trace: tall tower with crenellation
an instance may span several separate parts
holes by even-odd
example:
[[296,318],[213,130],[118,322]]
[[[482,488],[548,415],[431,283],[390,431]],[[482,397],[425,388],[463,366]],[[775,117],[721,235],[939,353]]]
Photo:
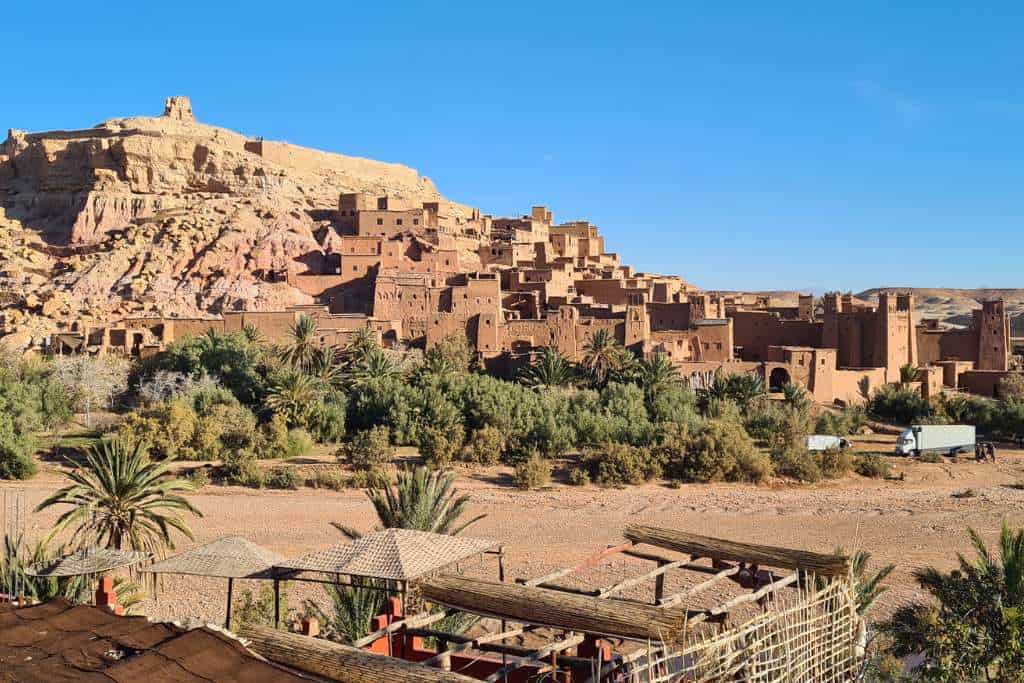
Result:
[[1009,370],[1010,360],[1010,327],[1004,299],[983,302],[981,311],[974,311],[975,325],[979,335],[978,369],[1004,371]]

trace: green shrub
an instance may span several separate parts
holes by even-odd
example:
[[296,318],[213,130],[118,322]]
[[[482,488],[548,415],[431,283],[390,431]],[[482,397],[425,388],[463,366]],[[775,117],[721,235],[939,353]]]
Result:
[[663,442],[660,447],[664,453],[668,475],[686,482],[735,481],[760,481],[771,472],[771,464],[757,449],[753,442],[739,423],[731,420],[707,420],[699,426],[695,433],[683,445],[677,438],[670,444]]
[[255,450],[257,457],[261,459],[279,459],[288,457],[289,445],[289,431],[287,418],[283,414],[275,413],[270,420],[261,427]]
[[425,463],[433,469],[444,469],[450,466],[458,453],[462,451],[463,441],[463,430],[458,424],[453,427],[447,427],[426,426],[420,430],[419,445],[419,452]]
[[316,470],[311,478],[307,480],[307,485],[315,489],[341,490],[347,486],[346,479],[341,471],[335,468],[325,468]]
[[473,431],[462,453],[465,461],[487,466],[495,465],[499,462],[504,448],[504,439],[500,431],[495,427],[488,425]]
[[727,481],[742,481],[750,483],[759,483],[774,474],[774,466],[771,458],[766,452],[756,449],[741,449],[734,452],[735,464],[733,471],[727,475]]
[[245,486],[262,487],[263,479],[263,474],[257,463],[256,453],[249,449],[236,449],[225,452],[222,458],[221,475],[227,482]]
[[854,465],[856,472],[862,476],[873,478],[888,478],[892,473],[891,466],[883,457],[876,454],[858,455]]
[[387,474],[381,468],[371,468],[357,471],[347,480],[347,485],[354,488],[386,489],[390,484],[390,480]]
[[871,399],[868,410],[871,414],[881,419],[892,421],[901,424],[914,424],[931,416],[932,409],[928,401],[924,399],[918,391],[893,385],[884,385],[877,390]]
[[218,424],[220,428],[220,433],[219,437],[222,447],[226,449],[255,449],[259,436],[257,428],[255,415],[246,407],[235,402],[234,404],[228,404],[220,403],[212,405],[204,419]]
[[772,455],[775,470],[779,475],[789,477],[805,483],[812,483],[820,481],[823,476],[817,459],[807,450],[799,448],[787,448],[774,451]]
[[925,451],[920,454],[919,459],[920,462],[929,463],[942,463],[943,461],[942,456],[938,453],[931,451]]
[[288,430],[287,437],[287,447],[284,455],[288,458],[298,458],[307,456],[312,453],[315,445],[312,437],[306,430],[299,428]]
[[593,451],[586,459],[591,480],[603,487],[618,487],[631,484],[636,485],[660,476],[662,472],[662,463],[651,449],[613,442],[607,444],[601,449]]
[[569,471],[568,480],[570,484],[578,486],[588,486],[591,482],[589,471],[587,467],[582,463],[581,466],[574,467]]
[[296,468],[291,466],[278,466],[270,470],[264,478],[264,485],[269,488],[280,489],[298,489],[303,482]]
[[818,418],[814,429],[814,433],[841,436],[847,436],[857,434],[867,424],[867,415],[862,406],[848,406],[838,413],[824,412]]
[[346,416],[347,408],[343,396],[322,403],[314,413],[310,421],[310,430],[318,443],[338,443],[343,439],[346,433]]
[[345,460],[354,468],[360,470],[370,470],[391,463],[394,458],[394,449],[391,445],[389,430],[384,426],[378,426],[355,433],[350,442],[342,446],[338,453],[339,458]]
[[18,448],[13,449],[0,444],[0,479],[9,480],[28,480],[38,472],[38,467],[31,456]]
[[199,467],[192,470],[187,474],[187,478],[195,490],[200,490],[210,484],[210,477],[209,473],[205,467]]
[[517,487],[524,490],[530,490],[545,487],[550,483],[551,475],[551,467],[548,461],[535,452],[527,458],[515,465],[514,482]]
[[853,470],[854,464],[854,459],[852,455],[841,449],[828,449],[815,454],[822,476],[827,479],[836,479],[841,478],[847,475]]
[[747,432],[754,438],[770,448],[779,449],[798,445],[811,431],[811,419],[808,409],[768,400],[760,400],[752,403],[748,408],[744,422]]
[[32,456],[36,443],[35,438],[30,434],[19,434],[15,423],[10,415],[0,414],[0,479],[15,480],[26,480],[37,474],[38,468]]

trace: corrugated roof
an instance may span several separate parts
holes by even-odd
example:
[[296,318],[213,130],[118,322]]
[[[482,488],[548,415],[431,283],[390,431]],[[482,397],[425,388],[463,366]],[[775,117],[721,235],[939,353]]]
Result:
[[289,683],[310,680],[293,670],[260,659],[228,635],[208,629],[185,630],[168,624],[153,623],[144,617],[118,617],[106,609],[84,605],[75,606],[63,599],[56,599],[38,606],[21,608],[0,604],[0,680],[24,683],[52,683],[58,681],[176,683],[199,681],[206,683]]
[[269,577],[271,568],[285,562],[284,558],[239,536],[228,536],[179,554],[144,569],[145,572],[180,574],[227,578],[260,578]]
[[115,569],[136,564],[148,560],[151,556],[147,553],[130,550],[120,550],[90,547],[81,549],[67,556],[44,562],[33,564],[26,569],[26,573],[31,576],[39,576],[54,577],[100,574]]
[[488,539],[446,535],[403,529],[387,529],[366,535],[350,544],[335,546],[284,562],[280,566],[292,569],[407,581],[416,579],[467,558],[497,547],[498,542]]

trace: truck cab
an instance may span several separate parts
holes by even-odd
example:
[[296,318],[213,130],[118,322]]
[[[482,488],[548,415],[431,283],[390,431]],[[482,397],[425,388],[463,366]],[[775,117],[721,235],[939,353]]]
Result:
[[916,440],[913,432],[910,428],[902,432],[897,439],[895,450],[896,455],[911,455],[915,453],[916,449]]

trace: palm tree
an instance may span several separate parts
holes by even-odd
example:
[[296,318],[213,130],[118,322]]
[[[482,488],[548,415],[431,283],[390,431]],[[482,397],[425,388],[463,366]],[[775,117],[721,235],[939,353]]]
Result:
[[657,353],[649,360],[639,360],[637,374],[639,383],[648,396],[656,395],[661,390],[680,385],[683,381],[677,369],[665,353]]
[[83,465],[64,474],[71,483],[40,503],[37,512],[56,505],[72,506],[57,519],[55,531],[74,525],[72,544],[93,544],[114,549],[131,549],[159,555],[174,547],[172,531],[177,531],[192,540],[192,532],[178,513],[188,512],[201,518],[201,514],[182,494],[194,489],[189,482],[169,476],[169,465],[150,461],[145,444],[138,441],[130,443],[120,439],[105,439],[91,446]]
[[598,328],[590,337],[585,345],[582,365],[590,374],[597,386],[604,386],[613,372],[621,366],[623,358],[620,352],[620,347],[612,334],[606,328]]
[[330,639],[349,644],[371,633],[372,619],[384,611],[385,593],[381,590],[383,582],[368,581],[366,586],[360,585],[332,584],[326,585],[325,589],[330,599],[332,611],[328,613],[312,600],[305,600],[304,605],[307,614],[316,617],[324,627],[325,635]]
[[[865,615],[878,597],[889,589],[881,584],[891,573],[895,568],[895,564],[887,564],[870,576],[867,575],[867,566],[871,559],[871,553],[859,549],[851,558],[851,574],[854,580],[855,592],[854,600],[858,614]],[[818,589],[824,588],[826,579],[818,577],[815,584]],[[843,547],[837,547],[834,551],[834,555],[846,555]]]
[[569,386],[575,381],[576,373],[572,364],[553,347],[545,347],[540,356],[532,363],[521,370],[518,376],[518,381],[523,385],[537,388],[563,386]]
[[[469,501],[467,494],[459,496],[454,488],[455,474],[421,467],[400,471],[394,487],[388,486],[381,490],[371,488],[366,492],[375,509],[381,527],[410,529],[440,534],[456,535],[487,515],[480,515],[465,522],[460,522]],[[331,523],[349,538],[358,538],[362,535],[353,529],[336,523]]]
[[311,370],[311,375],[321,382],[325,388],[340,387],[344,374],[343,359],[337,348],[333,346],[326,346],[319,350],[316,355]]
[[810,408],[811,401],[805,389],[800,385],[788,382],[782,386],[783,402],[790,407],[801,412]]
[[[890,563],[884,566],[872,575],[868,576],[866,571],[867,565],[871,558],[871,553],[861,550],[854,553],[851,559],[851,571],[856,583],[855,603],[859,614],[863,615],[867,613],[879,596],[888,590],[888,586],[883,586],[882,582],[890,575],[895,568],[895,564]],[[838,548],[836,554],[843,554],[842,548]]]
[[345,354],[349,363],[354,364],[361,362],[370,352],[380,348],[377,338],[377,333],[369,328],[364,327],[356,329],[352,335],[348,344],[345,349]]
[[243,334],[245,338],[250,344],[259,345],[264,344],[264,337],[258,328],[253,323],[246,323],[243,328]]
[[922,588],[930,592],[934,600],[900,608],[886,627],[894,642],[893,653],[897,656],[924,654],[926,659],[918,670],[923,680],[993,681],[1018,680],[1024,667],[1024,529],[1012,531],[1004,520],[999,539],[999,557],[993,555],[975,530],[967,529],[977,557],[973,562],[960,555],[958,568],[947,573],[931,567],[915,571],[915,577]]
[[919,368],[911,363],[907,363],[899,367],[900,384],[901,388],[904,388],[912,382],[916,381],[917,379]]
[[352,365],[349,371],[349,383],[355,387],[370,382],[400,378],[404,372],[402,365],[387,351],[378,347],[371,350],[358,362]]
[[764,380],[758,375],[747,373],[716,373],[712,382],[699,396],[705,405],[714,399],[732,401],[738,404],[744,410],[756,399],[762,396],[765,392]]
[[321,395],[319,383],[317,379],[297,370],[283,370],[271,381],[265,401],[265,405],[272,411],[283,415],[290,426],[304,424],[307,416]]
[[282,361],[304,372],[308,372],[315,362],[319,347],[317,337],[318,327],[316,321],[310,316],[302,314],[290,328],[288,341],[280,348],[280,357]]

